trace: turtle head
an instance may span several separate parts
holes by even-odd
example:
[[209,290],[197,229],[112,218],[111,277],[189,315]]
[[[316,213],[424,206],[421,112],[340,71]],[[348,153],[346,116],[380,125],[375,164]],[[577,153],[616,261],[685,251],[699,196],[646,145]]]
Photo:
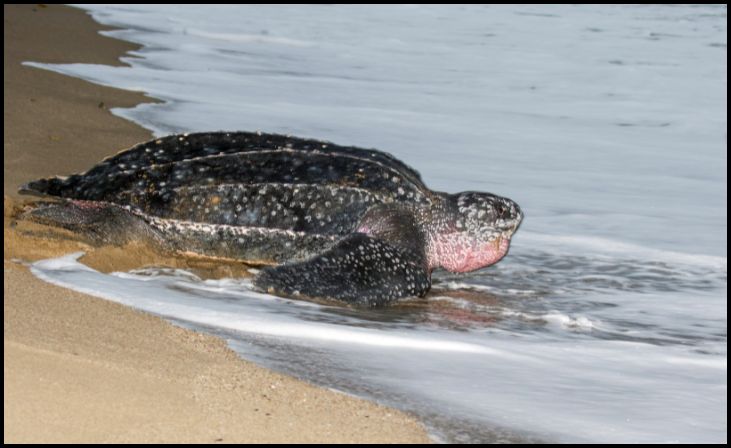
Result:
[[427,253],[430,268],[442,267],[453,272],[467,272],[491,265],[497,262],[507,254],[511,238],[523,219],[523,214],[519,206],[512,200],[489,193],[473,192],[464,192],[445,196],[445,200],[432,211],[430,228],[427,234]]

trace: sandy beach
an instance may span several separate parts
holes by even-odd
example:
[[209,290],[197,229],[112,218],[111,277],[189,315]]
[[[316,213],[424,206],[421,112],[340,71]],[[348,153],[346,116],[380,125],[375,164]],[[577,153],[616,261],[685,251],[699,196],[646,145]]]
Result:
[[5,5],[4,100],[4,442],[9,443],[85,442],[310,443],[429,443],[425,429],[411,416],[367,401],[316,387],[243,361],[218,338],[178,328],[158,318],[113,303],[41,282],[28,271],[27,262],[80,250],[88,252],[84,262],[104,272],[153,264],[178,267],[213,269],[219,276],[236,274],[236,266],[199,266],[194,262],[166,257],[142,248],[91,247],[65,233],[15,220],[26,199],[16,195],[19,184],[41,177],[84,171],[103,158],[150,137],[148,131],[108,113],[111,107],[130,107],[151,99],[142,94],[98,86],[80,80],[21,65],[23,61],[62,63],[79,62],[122,65],[118,58],[136,46],[100,35],[98,31],[104,29],[81,10],[55,5]]

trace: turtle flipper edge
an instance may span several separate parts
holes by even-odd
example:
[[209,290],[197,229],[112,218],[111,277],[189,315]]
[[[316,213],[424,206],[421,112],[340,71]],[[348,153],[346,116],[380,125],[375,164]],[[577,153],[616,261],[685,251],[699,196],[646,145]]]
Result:
[[57,202],[37,202],[33,208],[23,214],[24,218],[42,224],[59,227],[79,233],[92,244],[105,244],[122,245],[131,241],[145,241],[163,245],[165,242],[160,233],[141,218],[121,207],[110,203],[91,201],[69,200],[64,200]]
[[254,284],[258,289],[270,293],[288,296],[302,295],[312,297],[335,299],[353,304],[373,307],[385,305],[400,298],[414,296],[423,297],[431,287],[430,277],[422,255],[410,250],[395,246],[362,233],[354,233],[344,238],[329,249],[307,260],[263,269],[254,280]]

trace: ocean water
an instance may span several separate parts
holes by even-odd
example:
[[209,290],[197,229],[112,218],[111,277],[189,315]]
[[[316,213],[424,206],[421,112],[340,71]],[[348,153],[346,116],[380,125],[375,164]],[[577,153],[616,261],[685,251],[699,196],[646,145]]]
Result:
[[376,400],[417,414],[438,441],[683,442],[725,442],[727,438],[727,140],[727,14],[725,6],[219,6],[85,6],[98,21],[121,29],[105,33],[143,45],[120,67],[83,64],[28,64],[112,86],[147,92],[165,102],[112,111],[162,135],[182,131],[255,130],[286,133],[387,150],[417,169],[431,188],[445,191],[482,190],[507,196],[519,203],[527,215],[507,257],[497,265],[471,274],[434,273],[434,289],[426,300],[414,299],[384,310],[358,310],[283,299],[253,292],[248,279],[204,280],[188,272],[156,268],[106,275],[78,263],[78,254],[33,264],[32,271],[43,279],[152,312],[186,326],[220,335],[243,357],[325,386]]

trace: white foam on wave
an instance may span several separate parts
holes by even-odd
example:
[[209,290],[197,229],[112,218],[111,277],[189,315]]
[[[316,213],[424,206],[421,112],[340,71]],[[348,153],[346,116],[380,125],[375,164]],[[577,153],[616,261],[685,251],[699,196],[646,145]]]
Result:
[[[155,277],[116,272],[114,276],[108,276],[77,262],[84,252],[77,252],[59,258],[39,261],[31,265],[32,272],[47,282],[118,302],[158,314],[171,316],[194,323],[230,330],[280,337],[317,340],[332,343],[369,345],[377,347],[429,351],[447,351],[505,357],[513,355],[484,346],[455,341],[398,335],[357,328],[340,327],[323,323],[311,324],[282,319],[267,319],[208,308],[205,301],[170,299],[162,295],[159,286],[145,287]],[[218,280],[196,285],[187,282],[183,285],[189,289],[195,289],[269,301],[282,299],[240,288],[248,283],[237,280]],[[74,272],[81,275],[84,281],[64,281],[56,274]],[[179,275],[172,279],[173,284],[181,280]],[[126,281],[121,282],[109,281],[113,277]],[[298,306],[300,302],[294,302],[291,306]],[[105,287],[94,286],[103,283]]]
[[505,306],[489,305],[478,304],[459,298],[447,296],[433,296],[428,300],[448,302],[460,308],[467,309],[492,315],[510,318],[516,318],[529,321],[538,322],[545,322],[555,329],[575,331],[589,331],[595,329],[601,329],[605,330],[610,327],[602,324],[599,319],[578,315],[573,316],[556,310],[552,310],[544,313],[527,312],[510,309]]
[[84,264],[78,263],[78,259],[82,257],[86,252],[80,251],[67,254],[60,257],[41,260],[31,264],[32,267],[47,270],[56,270],[60,271],[67,270],[80,270],[93,272],[97,272]]
[[656,261],[682,264],[691,266],[708,267],[724,271],[727,271],[727,257],[720,256],[672,251],[653,248],[607,238],[579,235],[554,235],[531,232],[521,232],[514,237],[524,243],[539,243],[543,246],[552,248],[560,253],[579,250],[585,255],[599,256],[606,255],[615,256],[619,255],[640,258],[644,261]]
[[493,286],[472,282],[462,282],[450,280],[450,281],[439,282],[438,287],[450,290],[465,290],[482,291],[493,294],[497,294],[504,293],[513,296],[532,296],[536,294],[536,291],[528,288],[514,289],[516,288],[500,288]]
[[590,330],[598,327],[598,323],[584,316],[579,316],[573,317],[557,311],[553,311],[539,316],[539,318],[559,327],[564,329],[579,330]]
[[488,285],[468,283],[464,282],[452,281],[447,281],[439,284],[440,287],[450,290],[472,290],[490,292],[496,292],[497,288],[492,287]]
[[[79,70],[87,71],[87,76],[83,79],[104,86],[110,87],[147,94],[145,88],[137,84],[131,83],[127,83],[123,85],[107,81],[105,74],[112,70],[112,66],[100,65],[94,65],[78,63],[62,64],[41,63],[30,61],[25,61],[20,64],[28,67],[32,67],[56,72],[72,77],[77,76]],[[130,109],[116,108],[110,110],[116,115],[124,117],[124,113]]]

